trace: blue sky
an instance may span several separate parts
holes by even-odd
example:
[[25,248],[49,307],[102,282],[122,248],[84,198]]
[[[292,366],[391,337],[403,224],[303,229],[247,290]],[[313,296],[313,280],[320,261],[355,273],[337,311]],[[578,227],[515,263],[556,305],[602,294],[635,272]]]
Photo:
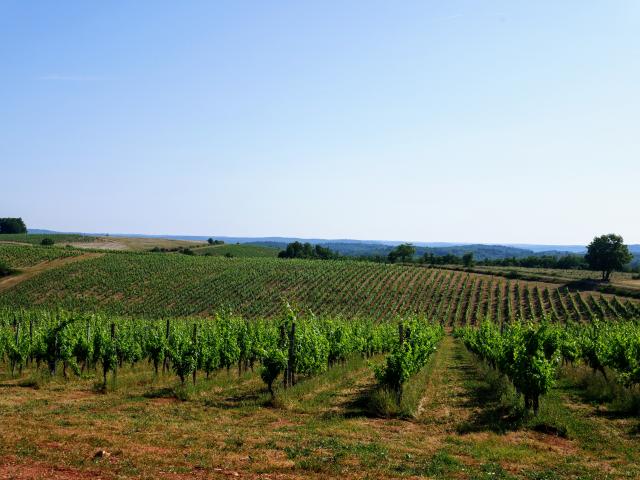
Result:
[[463,1],[367,2],[144,2],[27,1],[0,1],[0,159],[1,165],[0,216],[21,216],[33,227],[81,231],[380,239],[517,243],[585,243],[599,233],[618,232],[629,242],[639,243],[638,198],[640,171],[640,3],[635,1],[489,2]]

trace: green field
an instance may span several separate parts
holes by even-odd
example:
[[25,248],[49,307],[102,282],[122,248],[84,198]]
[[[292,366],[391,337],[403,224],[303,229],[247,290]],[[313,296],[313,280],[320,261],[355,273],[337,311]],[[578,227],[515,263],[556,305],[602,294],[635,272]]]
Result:
[[225,244],[223,245],[218,245],[195,248],[193,250],[196,255],[215,256],[229,256],[241,258],[247,257],[270,258],[275,258],[280,250],[274,248],[245,244]]
[[489,266],[476,265],[470,268],[459,266],[447,266],[449,268],[503,276],[507,278],[516,278],[527,280],[568,284],[576,287],[592,289],[610,293],[617,293],[640,298],[640,280],[638,274],[627,272],[613,272],[610,282],[604,283],[600,281],[600,272],[588,270],[515,267]]
[[64,244],[78,242],[92,242],[96,240],[96,237],[74,234],[0,234],[0,242],[13,242],[35,244],[40,244],[43,239],[48,238],[53,240],[57,244]]
[[[351,317],[390,318],[415,314],[425,315],[446,325],[474,324],[488,316],[498,321],[547,317],[559,320],[588,321],[596,317],[608,319],[631,318],[640,311],[636,300],[590,292],[569,291],[561,284],[506,280],[502,277],[441,269],[350,261],[287,260],[271,258],[236,258],[122,252],[113,253],[46,271],[4,293],[0,305],[19,307],[35,305],[126,315],[167,316],[210,316],[225,308],[249,318],[278,316],[284,300],[320,315]],[[12,247],[28,256],[37,248],[48,255],[50,251],[40,247]]]
[[81,252],[72,249],[49,247],[28,247],[20,245],[6,244],[0,244],[0,259],[13,268],[20,268],[29,267],[45,261],[49,261],[61,258],[65,258],[79,255]]

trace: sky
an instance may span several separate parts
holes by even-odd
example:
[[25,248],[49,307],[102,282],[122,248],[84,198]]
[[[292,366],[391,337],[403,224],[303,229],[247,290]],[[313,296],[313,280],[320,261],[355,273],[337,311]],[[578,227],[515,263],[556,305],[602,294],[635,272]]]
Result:
[[69,231],[159,234],[304,237],[499,243],[587,244],[596,234],[619,232],[628,243],[640,243],[639,201],[640,153],[640,1],[290,1],[120,1],[0,1],[0,216],[22,216],[30,227]]

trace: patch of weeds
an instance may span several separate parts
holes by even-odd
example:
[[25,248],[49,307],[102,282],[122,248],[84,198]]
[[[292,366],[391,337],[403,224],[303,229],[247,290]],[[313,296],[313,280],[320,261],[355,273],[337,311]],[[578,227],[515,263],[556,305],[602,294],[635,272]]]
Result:
[[193,446],[196,442],[196,438],[187,436],[180,439],[180,440],[176,442],[180,447],[185,448],[189,448]]
[[451,478],[451,472],[464,470],[464,466],[459,461],[444,450],[440,450],[430,457],[423,457],[415,458],[410,454],[406,454],[403,462],[394,465],[393,469],[395,472],[407,475],[423,477],[427,476],[431,478]]
[[191,450],[185,454],[185,460],[196,469],[202,469],[210,467],[211,463],[209,455],[205,452]]
[[446,452],[441,450],[437,452],[433,456],[425,473],[431,476],[436,476],[446,474],[446,473],[458,468],[460,466],[460,462]]
[[[530,472],[525,473],[525,478],[532,480],[561,480],[565,477],[558,474],[556,471],[547,469],[549,470]],[[585,480],[589,477],[579,477]]]
[[335,465],[327,457],[319,456],[315,456],[311,457],[306,457],[302,459],[296,463],[296,467],[307,471],[319,473],[327,470],[328,465]]
[[535,431],[549,435],[557,436],[563,438],[568,438],[568,430],[566,425],[560,424],[550,424],[543,421],[535,420],[530,423],[530,428]]
[[284,450],[288,458],[295,461],[296,467],[308,471],[318,472],[330,470],[334,472],[340,471],[345,459],[350,458],[357,459],[360,464],[368,467],[375,466],[387,461],[388,453],[386,449],[375,442],[367,443],[346,443],[334,438],[322,438],[308,443],[304,445],[300,444],[285,447]]
[[[48,399],[32,399],[34,400],[29,400],[24,403],[20,405],[16,405],[12,407],[13,414],[25,414],[39,409],[48,406],[50,403]],[[8,408],[6,413],[10,415],[10,411]]]
[[85,439],[86,443],[93,447],[99,447],[106,448],[111,446],[112,445],[110,441],[106,439],[101,437],[90,436]]
[[612,411],[621,414],[626,414],[632,416],[636,416],[640,414],[640,391],[637,387],[633,389],[621,387],[617,395],[611,402],[609,406]]
[[150,427],[152,422],[150,417],[146,415],[140,416],[133,416],[130,428],[124,432],[129,435],[131,434],[148,431]]
[[555,434],[559,433],[566,438],[578,440],[582,448],[585,448],[594,452],[600,452],[611,447],[611,440],[598,431],[597,424],[589,419],[581,418],[565,406],[558,391],[553,391],[544,396],[539,413],[536,417],[529,418],[526,425],[529,428],[540,431],[540,429],[548,429]]
[[237,436],[233,436],[224,439],[224,442],[227,447],[227,449],[232,450],[238,449],[242,447],[244,445],[244,441],[241,437]]
[[285,452],[289,460],[294,460],[300,457],[308,456],[312,454],[312,450],[310,448],[302,446],[295,445],[293,446],[288,446],[284,448],[284,452]]
[[106,385],[101,381],[97,381],[93,383],[92,388],[92,392],[100,394],[106,394],[108,391],[108,386]]
[[40,388],[40,381],[34,377],[30,377],[19,381],[17,384],[18,387],[38,389]]
[[489,430],[498,433],[503,433],[521,428],[525,417],[524,403],[521,397],[505,376],[478,359],[477,367],[479,379],[465,382],[465,388],[471,395],[470,405],[482,408],[479,414],[473,417],[468,421],[457,427],[458,433],[466,433]]
[[622,414],[636,415],[640,413],[640,388],[625,388],[617,379],[616,373],[607,368],[607,379],[599,372],[594,372],[582,365],[577,366],[567,366],[562,369],[561,374],[562,378],[560,385],[563,389],[576,395],[584,402],[598,404],[606,404],[611,411]]
[[433,371],[437,353],[429,357],[426,365],[416,374],[413,376],[404,384],[401,401],[399,407],[399,416],[403,418],[414,418],[417,412],[421,400],[424,396],[428,383],[429,378]]
[[173,388],[169,387],[150,389],[143,393],[142,397],[147,399],[166,398],[174,398],[174,392]]
[[561,379],[558,386],[577,395],[583,401],[589,403],[602,404],[614,400],[618,394],[615,382],[607,381],[600,372],[594,372],[582,365],[575,366],[567,365],[562,368],[560,373]]
[[470,476],[470,480],[485,480],[489,479],[498,480],[509,480],[517,478],[514,477],[504,470],[500,464],[493,462],[483,464],[480,468],[480,472],[475,472]]
[[269,440],[263,444],[260,445],[260,447],[267,449],[276,449],[279,447],[274,439],[271,439]]
[[380,417],[387,418],[398,417],[401,411],[397,401],[397,397],[396,393],[384,388],[377,388],[370,394],[367,407],[370,413]]
[[181,401],[188,401],[192,398],[194,391],[190,385],[180,385],[173,390],[175,398]]
[[16,442],[15,447],[15,452],[18,456],[25,457],[34,457],[38,452],[36,445],[32,443],[28,440],[23,438]]

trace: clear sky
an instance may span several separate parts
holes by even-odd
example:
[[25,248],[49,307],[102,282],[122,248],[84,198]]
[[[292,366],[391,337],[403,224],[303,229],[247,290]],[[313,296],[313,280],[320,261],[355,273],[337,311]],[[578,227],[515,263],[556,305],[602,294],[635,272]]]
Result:
[[406,1],[227,1],[122,1],[94,2],[1,0],[0,9],[0,216],[22,216],[31,227],[76,231],[379,239],[508,243],[586,243],[596,234],[618,232],[630,243],[640,243],[640,1]]

